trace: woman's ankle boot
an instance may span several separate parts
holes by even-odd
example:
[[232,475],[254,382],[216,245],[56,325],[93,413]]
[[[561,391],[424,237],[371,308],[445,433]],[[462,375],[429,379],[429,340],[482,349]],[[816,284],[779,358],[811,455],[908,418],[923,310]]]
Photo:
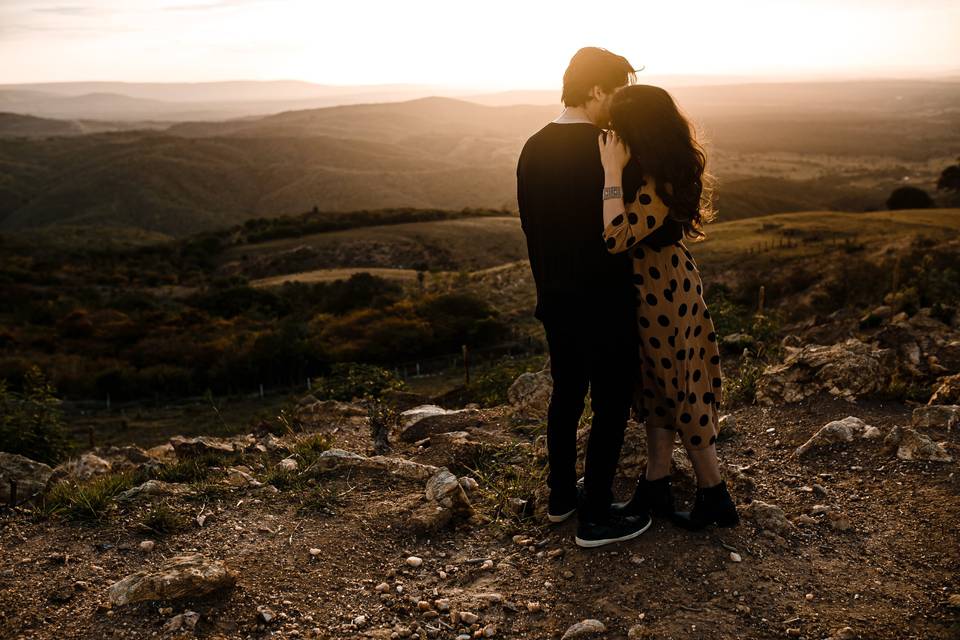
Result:
[[674,512],[674,502],[671,485],[671,477],[668,475],[662,478],[651,481],[642,476],[638,482],[633,496],[630,501],[618,508],[625,515],[630,516],[642,513],[647,513],[652,516],[670,517]]
[[725,482],[721,481],[718,485],[710,487],[697,489],[695,501],[692,511],[674,513],[672,519],[676,525],[689,530],[701,530],[712,524],[722,527],[731,527],[739,524],[739,517],[734,503],[729,493]]

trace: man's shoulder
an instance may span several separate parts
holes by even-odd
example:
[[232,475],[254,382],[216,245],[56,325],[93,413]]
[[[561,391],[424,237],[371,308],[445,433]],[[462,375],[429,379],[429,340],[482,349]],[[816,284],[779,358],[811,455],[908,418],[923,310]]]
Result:
[[551,154],[555,153],[558,146],[565,147],[572,145],[594,143],[601,129],[591,124],[585,123],[563,124],[549,122],[527,139],[521,151],[521,158],[539,152]]

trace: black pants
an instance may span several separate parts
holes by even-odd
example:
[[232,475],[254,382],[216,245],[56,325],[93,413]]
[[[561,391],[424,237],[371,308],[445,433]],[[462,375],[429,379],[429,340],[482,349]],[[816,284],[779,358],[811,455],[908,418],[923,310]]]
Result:
[[542,318],[550,353],[553,390],[548,412],[547,438],[549,462],[548,487],[560,494],[576,492],[577,428],[584,409],[585,397],[589,388],[593,415],[586,455],[585,482],[586,497],[579,516],[591,520],[603,520],[612,500],[612,484],[618,463],[639,365],[636,310],[633,300],[629,299],[626,304],[596,308],[585,304],[584,309]]

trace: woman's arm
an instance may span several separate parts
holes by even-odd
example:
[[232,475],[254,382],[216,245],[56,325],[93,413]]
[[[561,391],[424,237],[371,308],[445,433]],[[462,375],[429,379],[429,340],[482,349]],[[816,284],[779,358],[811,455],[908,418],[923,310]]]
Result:
[[[629,148],[612,132],[608,132],[606,140],[601,137],[599,142],[605,177],[603,212],[604,229],[603,238],[608,251],[612,253],[619,253],[631,248],[662,225],[670,209],[655,194],[655,184],[645,185],[637,194],[636,200],[626,207],[622,197],[622,178],[623,170],[630,158]],[[620,197],[608,199],[607,188],[619,188],[621,192]]]

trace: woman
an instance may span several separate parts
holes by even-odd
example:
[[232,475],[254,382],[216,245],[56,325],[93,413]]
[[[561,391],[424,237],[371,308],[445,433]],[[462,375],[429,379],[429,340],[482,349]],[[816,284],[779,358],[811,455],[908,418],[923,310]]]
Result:
[[[641,363],[634,405],[639,420],[645,421],[649,461],[632,500],[624,507],[627,516],[645,512],[672,518],[676,524],[691,529],[702,529],[709,525],[732,526],[738,523],[736,508],[721,477],[715,448],[722,378],[716,333],[703,297],[703,288],[695,261],[681,240],[703,238],[702,225],[713,217],[703,186],[705,154],[695,139],[690,123],[679,111],[671,96],[661,88],[636,84],[619,90],[610,106],[612,130],[598,140],[605,176],[603,215],[605,228],[602,236],[610,253],[632,251],[634,280],[637,291],[638,326],[641,343]],[[674,513],[670,481],[670,465],[675,432],[679,434],[697,475],[698,487],[693,509],[684,513]]]

